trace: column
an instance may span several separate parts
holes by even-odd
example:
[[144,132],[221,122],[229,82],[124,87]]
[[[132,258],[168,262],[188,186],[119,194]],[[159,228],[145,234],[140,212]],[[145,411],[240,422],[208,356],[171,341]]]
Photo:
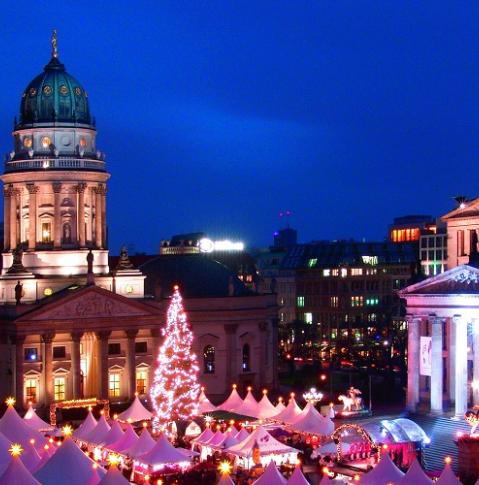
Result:
[[268,322],[264,321],[263,322],[259,322],[258,326],[259,332],[259,345],[260,347],[259,352],[258,383],[260,387],[264,387],[266,379],[265,378],[266,356],[266,344],[267,334]]
[[86,183],[80,183],[77,185],[78,199],[78,238],[79,246],[82,248],[86,247],[86,239],[85,228],[86,230],[85,221],[85,193]]
[[479,405],[479,319],[474,319],[472,323],[473,335],[473,383],[472,387],[473,391],[473,406]]
[[442,320],[435,317],[430,318],[431,324],[432,360],[430,399],[431,412],[436,413],[442,413],[443,409],[443,369],[442,346]]
[[448,375],[449,386],[448,393],[450,401],[454,401],[455,397],[455,366],[456,338],[456,330],[453,318],[449,317],[447,320],[448,328],[448,366],[449,370]]
[[96,187],[95,190],[95,245],[98,249],[102,248],[102,220],[101,215],[102,211],[101,206],[102,208],[101,199],[101,187]]
[[53,357],[52,344],[55,334],[51,332],[42,335],[42,340],[44,344],[43,349],[44,382],[45,396],[45,402],[48,406],[54,400],[53,383]]
[[419,401],[419,363],[420,329],[420,324],[421,322],[419,318],[415,318],[411,315],[407,315],[408,327],[408,353],[407,364],[408,368],[407,379],[407,409],[412,412],[415,412]]
[[110,331],[100,331],[95,333],[99,342],[98,371],[99,382],[98,391],[99,397],[103,399],[108,399],[109,368],[108,370],[108,340],[111,333]]
[[461,315],[456,315],[453,317],[456,330],[456,342],[455,365],[455,416],[462,417],[467,410],[468,398],[467,375],[467,323]]
[[56,249],[60,249],[61,247],[62,232],[61,217],[61,210],[60,206],[61,202],[61,192],[62,186],[60,182],[53,182],[52,186],[54,194],[54,247]]
[[37,193],[40,188],[32,183],[28,183],[27,188],[29,192],[29,233],[28,250],[35,250],[36,246],[37,232]]
[[10,216],[9,220],[10,234],[10,249],[12,250],[17,247],[17,195],[16,197],[17,190],[12,188],[10,190]]
[[106,185],[104,185],[103,187],[102,185],[101,198],[101,209],[102,231],[102,247],[106,249],[108,244],[107,237],[106,213]]
[[135,343],[135,339],[138,333],[138,329],[129,329],[125,331],[127,338],[126,366],[127,382],[127,386],[128,398],[132,398],[136,390],[136,362]]
[[228,386],[236,381],[238,373],[238,369],[236,361],[236,352],[237,354],[236,345],[236,333],[238,325],[236,324],[224,324],[224,329],[226,336],[226,355],[229,360],[226,364],[226,381],[228,384]]
[[6,187],[4,189],[4,249],[5,251],[10,249],[10,213],[11,193],[10,188]]
[[17,335],[12,338],[12,342],[15,346],[15,374],[14,378],[15,392],[16,401],[17,405],[20,409],[24,409],[24,356],[23,345],[25,340],[25,336],[21,335]]
[[72,399],[79,399],[83,397],[81,391],[81,363],[80,344],[83,333],[76,331],[71,333],[71,367],[72,389]]

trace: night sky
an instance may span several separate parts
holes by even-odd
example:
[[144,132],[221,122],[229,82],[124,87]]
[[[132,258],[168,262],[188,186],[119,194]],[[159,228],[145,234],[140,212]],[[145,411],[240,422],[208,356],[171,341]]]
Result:
[[214,236],[243,240],[250,245],[268,245],[280,224],[278,212],[289,208],[293,213],[290,224],[299,230],[300,240],[350,238],[383,239],[392,217],[414,213],[440,215],[453,207],[453,195],[479,196],[478,160],[479,150],[479,2],[322,0],[202,1],[37,1],[2,2],[0,142],[5,154],[11,150],[10,132],[23,89],[50,59],[50,30],[57,27],[60,59],[89,92],[90,108],[97,121],[99,149],[106,152],[110,178],[108,202],[110,250],[117,254],[120,244],[131,244],[133,251],[156,251],[160,240],[180,232],[205,231]]

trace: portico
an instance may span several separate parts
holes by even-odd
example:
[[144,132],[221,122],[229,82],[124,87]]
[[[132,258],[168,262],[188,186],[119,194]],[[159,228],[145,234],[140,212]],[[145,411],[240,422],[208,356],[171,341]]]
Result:
[[441,274],[405,288],[399,294],[407,303],[408,339],[408,374],[407,407],[412,413],[420,408],[429,409],[431,413],[442,413],[450,410],[457,416],[463,416],[470,406],[479,405],[479,394],[477,387],[479,380],[479,269],[468,265],[461,265]]

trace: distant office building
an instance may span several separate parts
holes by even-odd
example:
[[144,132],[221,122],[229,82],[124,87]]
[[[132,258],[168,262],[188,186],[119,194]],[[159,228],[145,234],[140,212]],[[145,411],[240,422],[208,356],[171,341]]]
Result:
[[422,231],[419,241],[419,257],[421,264],[421,272],[426,276],[433,276],[444,272],[448,269],[447,260],[448,259],[447,252],[448,238],[446,225],[440,221],[434,225],[430,225],[427,229]]
[[407,216],[397,217],[389,227],[389,238],[391,242],[398,243],[419,241],[421,234],[428,231],[431,226],[435,226],[435,220],[432,216],[426,215],[409,215]]

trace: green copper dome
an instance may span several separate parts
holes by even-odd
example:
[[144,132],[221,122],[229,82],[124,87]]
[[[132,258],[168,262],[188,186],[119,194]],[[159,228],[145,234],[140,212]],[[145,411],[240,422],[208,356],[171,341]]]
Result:
[[17,128],[29,127],[38,124],[59,123],[93,125],[89,110],[87,93],[76,79],[67,73],[64,66],[54,55],[44,69],[44,72],[35,77],[29,84],[22,95],[20,110],[20,118]]

